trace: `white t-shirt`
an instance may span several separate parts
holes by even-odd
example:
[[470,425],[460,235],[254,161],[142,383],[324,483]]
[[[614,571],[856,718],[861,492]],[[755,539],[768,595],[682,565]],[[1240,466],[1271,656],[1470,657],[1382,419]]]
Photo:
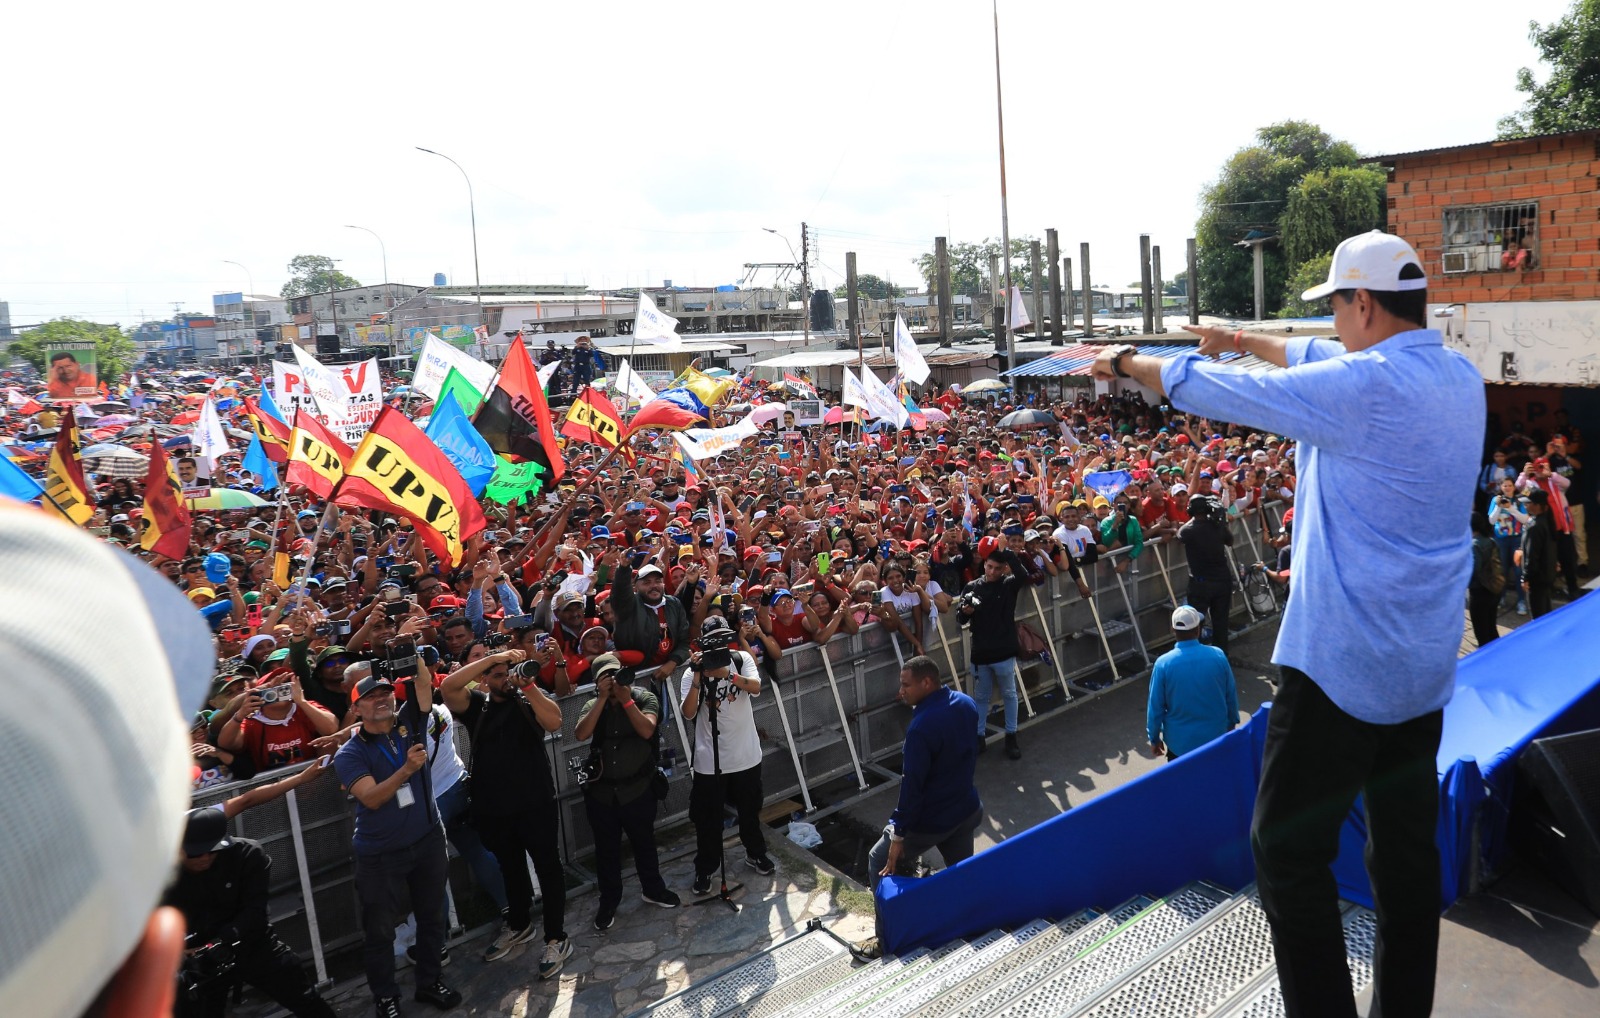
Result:
[[436,800],[462,779],[465,770],[464,765],[456,749],[454,737],[454,727],[456,723],[449,711],[441,704],[434,704],[429,718],[426,747],[431,760],[430,773],[433,795]]
[[1059,542],[1066,547],[1074,560],[1080,560],[1084,557],[1087,547],[1092,543],[1098,543],[1094,536],[1089,529],[1080,523],[1076,528],[1069,528],[1064,524],[1059,525],[1051,535]]
[[[725,680],[717,683],[718,702],[716,706],[719,741],[720,769],[725,774],[743,771],[760,765],[761,749],[753,718],[752,695]],[[696,773],[714,775],[710,706],[703,697],[693,720],[694,732],[693,768]],[[749,655],[741,651],[732,651],[733,665],[740,677],[748,681],[760,681],[755,663]],[[686,667],[680,679],[680,703],[698,679],[692,668]]]
[[[884,602],[893,604],[901,619],[910,624],[914,619],[914,611],[921,603],[918,594],[907,585],[901,595],[895,596],[888,586],[881,588]],[[929,597],[928,620],[930,626],[937,625],[938,615],[938,606],[932,601],[933,596],[942,591],[937,582],[930,580],[925,589]]]

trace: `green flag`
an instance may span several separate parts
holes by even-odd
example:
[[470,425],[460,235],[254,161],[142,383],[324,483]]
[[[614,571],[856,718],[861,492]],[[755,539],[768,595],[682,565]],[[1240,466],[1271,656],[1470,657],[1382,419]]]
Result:
[[545,482],[543,465],[535,462],[513,463],[498,454],[496,469],[484,492],[487,497],[498,504],[516,504],[526,497],[531,499],[541,493]]
[[477,412],[485,397],[475,387],[452,366],[442,384],[438,402],[442,403],[445,395],[454,395],[457,402],[469,417]]

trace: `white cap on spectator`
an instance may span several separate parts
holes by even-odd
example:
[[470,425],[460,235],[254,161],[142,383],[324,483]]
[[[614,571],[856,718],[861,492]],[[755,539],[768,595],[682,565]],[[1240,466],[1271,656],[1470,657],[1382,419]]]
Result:
[[192,766],[188,721],[203,703],[213,671],[214,655],[208,628],[169,580],[123,551],[31,508],[0,503],[0,642],[0,695],[9,707],[0,718],[0,789],[0,997],[8,1014],[35,1016],[80,1015],[135,948],[174,870],[191,794]]
[[1171,618],[1171,625],[1174,630],[1180,632],[1190,632],[1198,629],[1204,624],[1204,615],[1191,605],[1181,605],[1173,611]]
[[1348,238],[1340,243],[1334,252],[1327,282],[1303,292],[1302,299],[1307,301],[1320,300],[1341,289],[1361,289],[1391,292],[1425,289],[1428,285],[1424,274],[1412,279],[1400,279],[1401,269],[1408,264],[1416,265],[1419,272],[1423,272],[1420,260],[1412,247],[1398,236],[1376,229],[1367,233]]

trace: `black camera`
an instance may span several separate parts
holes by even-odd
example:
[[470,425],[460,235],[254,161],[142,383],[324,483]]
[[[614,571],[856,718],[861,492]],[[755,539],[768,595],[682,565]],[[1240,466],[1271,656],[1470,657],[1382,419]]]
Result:
[[392,638],[384,646],[385,657],[379,663],[383,676],[394,682],[406,678],[415,678],[418,674],[418,650],[415,637],[410,635]]
[[237,969],[237,943],[227,942],[211,942],[196,947],[193,943],[195,938],[192,934],[185,942],[190,952],[185,955],[179,974],[180,993],[191,1000],[198,999],[198,991],[211,984],[231,978]]
[[1213,496],[1201,494],[1190,496],[1187,509],[1191,518],[1207,520],[1216,523],[1226,523],[1226,510],[1218,499]]
[[697,645],[701,655],[701,670],[721,669],[731,667],[731,647],[735,636],[730,629],[717,628],[702,633]]
[[965,625],[969,619],[968,612],[976,612],[983,602],[973,591],[963,591],[956,600],[956,607],[961,616],[961,624]]
[[507,646],[511,642],[513,634],[506,632],[492,632],[485,636],[483,642],[486,648],[492,651]]
[[578,785],[582,786],[599,779],[604,770],[601,758],[596,755],[592,754],[586,757],[569,757],[568,762],[568,768]]

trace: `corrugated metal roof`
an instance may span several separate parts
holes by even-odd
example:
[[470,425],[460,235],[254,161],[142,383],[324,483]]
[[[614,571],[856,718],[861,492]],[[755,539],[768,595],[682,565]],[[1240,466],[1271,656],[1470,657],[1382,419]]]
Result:
[[1581,129],[1579,130],[1508,139],[1500,139],[1421,150],[1364,157],[1364,161],[1390,162],[1395,160],[1418,158],[1434,155],[1484,148],[1503,148],[1525,142],[1599,133],[1594,129]]
[[791,367],[821,367],[856,363],[859,354],[853,350],[803,350],[757,361],[750,366],[759,368],[764,367],[774,368]]

